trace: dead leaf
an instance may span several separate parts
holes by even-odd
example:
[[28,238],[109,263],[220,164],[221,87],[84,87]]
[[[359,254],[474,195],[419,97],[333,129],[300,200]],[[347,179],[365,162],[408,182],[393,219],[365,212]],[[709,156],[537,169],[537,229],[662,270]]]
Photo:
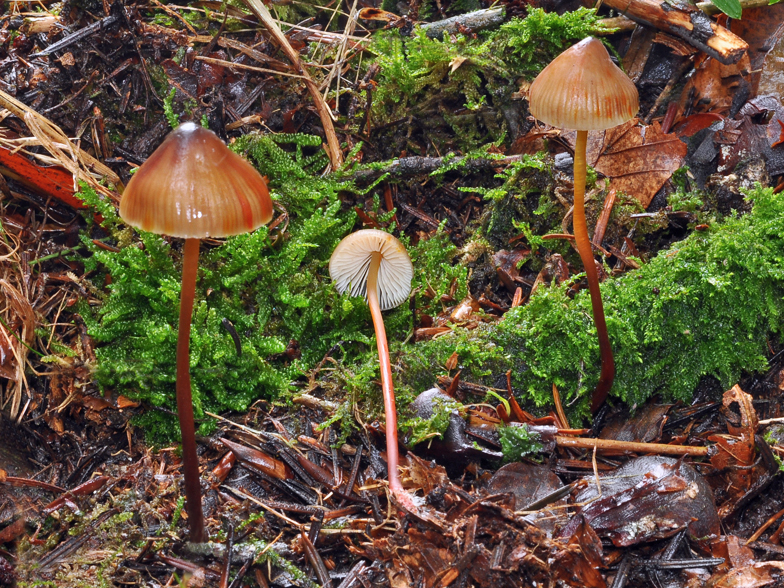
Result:
[[139,402],[133,401],[126,397],[120,394],[117,399],[117,406],[119,409],[132,408],[138,407],[140,404]]
[[393,13],[377,8],[365,7],[360,10],[357,17],[362,20],[370,20],[385,21],[391,24],[400,19],[401,17]]
[[[645,456],[631,460],[613,472],[601,477],[602,497],[584,507],[581,513],[599,535],[609,537],[615,546],[627,546],[670,536],[687,526],[690,535],[704,542],[719,536],[720,523],[710,487],[701,475],[689,465],[675,459],[659,456]],[[598,496],[593,476],[585,478],[586,488],[575,497],[575,502],[583,504]],[[575,522],[571,521],[561,533],[568,535]]]
[[750,68],[751,96],[756,96],[764,62],[767,55],[779,42],[784,32],[782,25],[784,21],[784,4],[771,3],[771,4],[754,8],[744,8],[742,19],[732,19],[729,25],[730,31],[745,40],[749,46],[747,53],[750,57]]
[[17,363],[14,355],[14,351],[12,347],[11,335],[9,334],[4,325],[0,322],[0,376],[9,380],[16,381],[17,377]]
[[91,397],[85,397],[82,401],[83,405],[90,410],[97,412],[99,412],[107,408],[111,408],[114,406],[109,402],[103,398]]
[[597,171],[610,178],[610,188],[630,195],[638,199],[644,208],[648,207],[652,199],[670,177],[674,171],[681,167],[687,152],[687,146],[673,133],[663,134],[659,123],[655,122],[648,126],[640,125],[634,120],[604,132],[599,152],[588,152],[587,159]]
[[784,562],[774,562],[760,562],[741,568],[735,568],[725,573],[717,573],[710,579],[706,586],[708,588],[761,588],[779,582],[782,574],[784,574]]
[[523,283],[520,279],[518,267],[528,256],[532,252],[528,249],[524,248],[518,248],[511,251],[504,250],[500,250],[495,253],[492,258],[498,277],[501,282],[510,293],[514,293],[519,284]]
[[457,56],[450,61],[450,73],[454,73],[467,59],[466,57],[462,56]]

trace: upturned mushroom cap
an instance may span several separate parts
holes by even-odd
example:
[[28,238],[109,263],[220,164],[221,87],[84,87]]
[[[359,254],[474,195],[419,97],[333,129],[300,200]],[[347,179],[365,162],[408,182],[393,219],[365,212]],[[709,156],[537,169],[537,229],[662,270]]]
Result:
[[531,113],[535,118],[555,127],[581,131],[602,130],[614,127],[633,118],[639,109],[638,93],[634,84],[611,60],[607,51],[601,42],[594,38],[589,37],[569,48],[553,60],[536,78],[529,89],[529,105]]
[[398,306],[407,299],[411,289],[411,282],[413,278],[413,268],[410,258],[401,242],[393,236],[380,230],[364,229],[351,234],[344,238],[335,249],[330,259],[329,270],[337,289],[341,294],[349,290],[352,296],[367,296],[367,282],[372,253],[378,251],[382,255],[378,277],[378,294],[380,309],[387,310]]
[[224,237],[249,232],[270,221],[272,217],[272,203],[264,180],[251,164],[227,148],[213,132],[188,121],[172,131],[133,176],[123,194],[120,205],[120,216],[127,223],[137,228],[150,232],[184,238]]

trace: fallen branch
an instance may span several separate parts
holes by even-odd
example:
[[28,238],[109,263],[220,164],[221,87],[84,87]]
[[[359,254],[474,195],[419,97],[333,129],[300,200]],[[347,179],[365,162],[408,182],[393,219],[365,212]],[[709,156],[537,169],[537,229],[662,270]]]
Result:
[[712,21],[705,13],[691,6],[675,5],[665,0],[605,0],[604,4],[619,11],[632,20],[640,24],[649,25],[677,36],[726,65],[737,63],[749,48],[745,41],[725,28]]
[[461,164],[463,169],[469,171],[481,171],[503,166],[523,160],[524,155],[516,155],[495,159],[486,158],[470,159],[463,157],[421,157],[415,156],[396,159],[384,168],[360,169],[350,176],[355,181],[372,181],[384,174],[388,174],[393,177],[404,177],[420,175],[428,175],[447,165]]
[[503,22],[505,15],[505,9],[501,7],[480,10],[421,25],[421,29],[425,31],[427,36],[431,38],[438,39],[442,38],[444,32],[453,33],[459,32],[463,29],[468,29],[474,31],[496,27]]

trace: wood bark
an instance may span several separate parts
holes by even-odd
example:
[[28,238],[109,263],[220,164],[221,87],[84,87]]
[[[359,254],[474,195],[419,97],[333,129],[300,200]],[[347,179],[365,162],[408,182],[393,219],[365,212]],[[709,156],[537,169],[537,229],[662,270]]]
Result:
[[690,44],[726,65],[737,63],[748,50],[748,44],[742,39],[716,23],[700,10],[690,5],[668,2],[664,0],[604,0],[604,4],[619,11],[625,16],[638,23],[651,26],[670,33],[683,39]]

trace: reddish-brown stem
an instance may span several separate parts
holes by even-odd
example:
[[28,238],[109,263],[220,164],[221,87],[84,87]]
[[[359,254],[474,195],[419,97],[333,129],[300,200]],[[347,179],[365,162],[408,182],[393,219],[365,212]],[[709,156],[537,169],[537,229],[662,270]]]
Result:
[[597,331],[600,349],[602,365],[599,381],[592,395],[591,410],[594,414],[603,403],[613,382],[615,373],[614,359],[608,335],[596,268],[590,240],[588,234],[584,203],[586,174],[586,155],[587,131],[577,131],[574,159],[574,204],[573,225],[576,246],[584,266],[590,293],[594,321]]
[[195,543],[205,542],[205,532],[201,500],[199,468],[196,449],[195,430],[189,368],[189,341],[198,265],[199,239],[190,238],[185,240],[184,250],[177,353],[177,372],[176,391],[178,412],[182,442],[182,452],[186,506],[190,531],[190,540]]
[[385,329],[378,298],[377,281],[381,258],[381,252],[373,252],[368,273],[367,288],[367,297],[376,335],[382,385],[382,389],[385,411],[388,472],[390,490],[400,503],[410,510],[416,510],[412,500],[403,487],[399,477],[398,469],[399,461],[396,408],[388,345]]

